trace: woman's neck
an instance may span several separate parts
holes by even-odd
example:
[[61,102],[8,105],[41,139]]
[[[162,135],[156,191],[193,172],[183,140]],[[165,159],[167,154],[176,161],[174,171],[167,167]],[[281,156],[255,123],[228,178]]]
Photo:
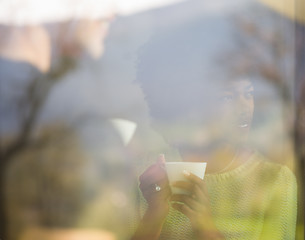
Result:
[[244,146],[234,146],[227,144],[223,144],[212,149],[205,149],[202,151],[194,151],[180,150],[180,153],[184,161],[191,162],[207,162],[207,166],[206,173],[219,173],[232,170],[244,163],[247,158],[252,154],[252,150]]

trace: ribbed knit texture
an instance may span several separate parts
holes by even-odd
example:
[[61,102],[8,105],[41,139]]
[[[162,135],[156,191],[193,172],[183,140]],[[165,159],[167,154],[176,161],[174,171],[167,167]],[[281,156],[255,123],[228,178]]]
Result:
[[[295,239],[296,216],[297,210],[297,189],[295,176],[287,167],[266,161],[260,154],[255,153],[241,166],[229,172],[218,174],[207,174],[204,179],[207,185],[210,199],[213,217],[218,230],[224,235],[226,239],[251,240],[257,239],[262,240],[290,240]],[[160,239],[172,240],[180,240],[194,239],[190,223],[187,217],[171,208],[163,228]],[[144,213],[146,204],[143,197],[141,203],[142,214]]]

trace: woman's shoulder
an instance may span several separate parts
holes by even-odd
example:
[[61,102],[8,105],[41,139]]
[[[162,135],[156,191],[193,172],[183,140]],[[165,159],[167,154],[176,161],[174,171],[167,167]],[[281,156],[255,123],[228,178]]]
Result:
[[258,162],[256,170],[262,180],[267,182],[268,181],[277,182],[290,183],[294,183],[296,182],[296,178],[292,170],[287,166],[283,164],[279,163],[273,162],[257,151],[254,155],[255,160]]

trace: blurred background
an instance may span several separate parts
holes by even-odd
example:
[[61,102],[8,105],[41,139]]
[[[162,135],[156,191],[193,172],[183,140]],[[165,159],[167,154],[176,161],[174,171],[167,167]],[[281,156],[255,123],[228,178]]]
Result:
[[[30,0],[0,0],[0,135],[1,157],[0,176],[1,190],[0,195],[1,239],[25,240],[46,239],[128,239],[135,227],[131,218],[136,218],[136,207],[137,176],[147,157],[162,152],[171,151],[165,140],[151,127],[151,118],[144,94],[138,81],[139,72],[149,79],[153,76],[151,68],[161,62],[165,76],[175,82],[181,75],[181,71],[168,67],[167,62],[177,62],[176,68],[183,68],[190,85],[194,83],[191,76],[198,70],[203,78],[215,81],[226,76],[243,76],[255,67],[255,74],[251,75],[255,84],[255,115],[250,138],[250,143],[272,161],[286,165],[295,173],[298,183],[298,210],[297,239],[303,239],[303,195],[305,120],[304,101],[305,65],[305,5],[302,1],[242,0],[226,1],[178,0],[148,0],[144,1],[126,0],[54,1],[50,2]],[[167,94],[160,94],[157,104],[167,103],[167,97],[182,93],[175,89]],[[158,95],[158,88],[165,82],[151,78],[152,94]],[[186,59],[180,42],[190,42],[185,48],[194,53]],[[156,57],[143,64],[145,53]],[[159,58],[158,52],[167,52],[168,59]],[[158,112],[159,116],[173,122],[164,112]],[[187,87],[177,81],[177,89]],[[189,129],[177,129],[184,132]]]

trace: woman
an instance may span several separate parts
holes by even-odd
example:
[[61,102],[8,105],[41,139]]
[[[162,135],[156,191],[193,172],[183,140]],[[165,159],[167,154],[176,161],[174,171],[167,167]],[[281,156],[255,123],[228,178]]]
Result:
[[[248,76],[243,75],[233,79],[218,81],[203,81],[201,69],[194,67],[194,62],[203,54],[193,40],[200,42],[198,34],[184,34],[184,41],[179,43],[179,34],[175,33],[151,43],[149,47],[154,50],[149,53],[144,52],[138,75],[152,114],[154,126],[160,130],[170,145],[178,149],[183,161],[198,162],[207,162],[207,171],[204,181],[189,172],[184,173],[185,181],[174,182],[173,186],[186,190],[189,194],[172,194],[164,166],[166,156],[160,155],[158,160],[147,168],[139,178],[142,199],[140,204],[145,207],[138,226],[132,239],[244,239],[294,239],[296,219],[296,183],[294,175],[287,167],[266,161],[264,157],[247,145],[247,140],[252,121],[254,109],[254,87]],[[165,48],[160,47],[164,40],[171,43]],[[149,77],[144,66],[148,62],[149,68]]]

